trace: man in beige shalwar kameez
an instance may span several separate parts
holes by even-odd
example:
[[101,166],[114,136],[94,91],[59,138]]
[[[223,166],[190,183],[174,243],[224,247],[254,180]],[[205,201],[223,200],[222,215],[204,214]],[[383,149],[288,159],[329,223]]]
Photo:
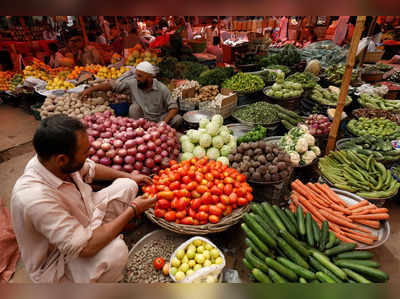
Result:
[[[15,232],[23,261],[32,281],[40,283],[61,282],[75,282],[79,283],[98,282],[116,282],[120,280],[128,258],[128,249],[120,233],[136,216],[153,206],[155,200],[144,196],[136,197],[139,184],[151,183],[151,179],[145,176],[130,174],[97,164],[87,158],[90,146],[87,133],[80,121],[63,115],[57,115],[43,120],[35,134],[33,142],[37,155],[29,161],[22,176],[17,181],[13,190],[11,202],[11,213]],[[94,193],[90,185],[93,179],[108,180],[115,180],[110,186]]]

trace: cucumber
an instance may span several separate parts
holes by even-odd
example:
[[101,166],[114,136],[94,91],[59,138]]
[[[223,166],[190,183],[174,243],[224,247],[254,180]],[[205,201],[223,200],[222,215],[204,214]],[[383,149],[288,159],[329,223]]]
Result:
[[337,255],[344,252],[352,251],[356,248],[357,244],[353,243],[344,243],[335,247],[328,249],[324,252],[325,255],[330,256]]
[[274,232],[276,234],[280,233],[278,228],[268,215],[264,210],[260,204],[252,204],[251,208],[253,212],[264,220],[264,222],[266,222]]
[[286,242],[300,253],[302,256],[307,257],[309,256],[309,252],[297,239],[293,237],[290,233],[282,231],[281,234],[281,235]]
[[324,251],[326,246],[327,240],[328,242],[329,230],[328,221],[324,220],[322,223],[321,232],[321,236],[319,248],[320,251]]
[[282,209],[275,205],[274,204],[273,208],[278,216],[281,220],[286,228],[286,230],[290,232],[292,235],[296,236],[297,234],[296,228],[295,227],[291,222]]
[[378,262],[371,260],[366,260],[348,259],[337,259],[334,261],[344,261],[351,262],[357,264],[366,266],[374,268],[379,268],[381,266]]
[[370,283],[372,282],[361,275],[349,269],[345,268],[343,268],[343,270],[349,277],[353,278],[356,282],[363,283]]
[[272,282],[269,277],[262,272],[262,271],[257,268],[255,268],[252,270],[252,274],[256,280],[262,283],[272,283]]
[[304,268],[308,269],[310,268],[307,262],[301,257],[299,253],[288,244],[284,239],[280,238],[278,238],[278,245],[285,253],[289,258],[291,260]]
[[256,234],[258,238],[264,242],[267,246],[274,248],[277,246],[276,241],[263,229],[261,225],[256,222],[249,214],[245,213],[243,217],[244,220],[248,227]]
[[308,280],[314,280],[315,278],[315,274],[309,270],[302,267],[285,258],[279,257],[277,259],[279,263],[283,264],[285,266],[294,272],[298,275]]
[[245,258],[243,258],[242,261],[243,263],[249,271],[252,271],[254,267],[253,267],[249,261]]
[[287,217],[288,217],[292,224],[296,229],[296,231],[298,231],[297,224],[297,222],[295,214],[293,214],[290,210],[286,208],[285,210],[284,208],[284,211]]
[[285,283],[288,281],[281,276],[275,271],[273,269],[269,268],[268,273],[269,277],[271,278],[273,282],[278,283]]
[[274,210],[269,203],[265,202],[264,202],[261,204],[263,209],[267,214],[278,229],[278,233],[281,230],[286,230],[286,228],[275,212]]
[[355,271],[360,274],[367,275],[372,281],[377,282],[384,282],[388,280],[389,280],[389,278],[388,274],[380,270],[372,268],[367,266],[361,265],[355,263],[349,262],[345,260],[340,260],[342,261],[336,261],[335,264],[340,267],[349,269]]
[[304,219],[304,215],[302,207],[299,205],[297,208],[296,214],[297,226],[300,235],[304,240],[304,236],[306,235],[305,223]]
[[317,284],[321,283],[318,279],[314,279],[316,280],[311,281],[311,283]]
[[313,237],[314,235],[315,247],[317,248],[319,246],[320,242],[320,230],[317,223],[311,218],[312,223]]
[[285,128],[285,129],[289,130],[295,127],[295,125],[294,125],[288,121],[282,118],[284,117],[281,115],[280,114],[281,122]]
[[325,283],[335,283],[335,281],[330,277],[324,273],[322,272],[317,272],[316,275],[316,277],[320,282]]
[[341,240],[337,238],[336,239],[334,245],[335,246],[340,245],[341,244]]
[[334,233],[330,231],[329,232],[328,241],[325,247],[327,249],[332,248],[334,246],[336,239],[336,237]]
[[324,273],[329,276],[338,283],[342,282],[342,280],[341,280],[330,271],[320,264],[316,259],[311,256],[310,255],[309,259],[311,266],[317,271],[323,272]]
[[306,216],[306,221],[305,223],[306,227],[306,231],[307,243],[312,247],[314,247],[315,242],[314,241],[314,236],[312,226],[312,219],[311,214],[307,213]]
[[299,278],[299,283],[307,284],[308,283],[307,280],[302,277]]
[[271,237],[275,239],[276,240],[278,236],[277,233],[276,234],[273,228],[272,230],[272,226],[264,219],[257,214],[250,213],[250,216],[259,224],[263,227],[265,231],[271,235]]
[[256,257],[253,253],[251,248],[247,248],[245,252],[245,257],[248,262],[254,267],[259,269],[265,272],[266,273],[268,273],[268,268],[266,264],[260,259]]
[[245,241],[247,246],[251,248],[255,255],[262,260],[264,260],[267,256],[263,253],[261,251],[249,238],[246,238]]
[[270,250],[267,246],[267,245],[262,242],[247,226],[245,223],[242,223],[241,226],[242,228],[245,232],[248,238],[265,254],[269,256],[272,256],[272,254]]
[[373,257],[374,257],[374,253],[367,251],[350,251],[352,252],[347,252],[338,254],[336,257],[339,259],[369,259]]
[[346,280],[347,278],[347,274],[336,265],[332,263],[329,259],[329,258],[318,252],[314,251],[312,251],[312,256],[323,266],[329,270],[335,275],[342,280]]
[[281,275],[285,277],[291,281],[296,281],[297,279],[297,274],[291,270],[285,267],[281,264],[274,260],[274,259],[268,257],[264,260],[267,265],[268,266],[276,271]]

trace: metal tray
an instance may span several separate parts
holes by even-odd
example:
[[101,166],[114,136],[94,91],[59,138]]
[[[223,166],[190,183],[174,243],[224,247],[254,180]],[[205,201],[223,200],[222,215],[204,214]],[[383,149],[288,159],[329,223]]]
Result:
[[243,136],[249,132],[253,129],[253,126],[244,124],[236,123],[232,123],[234,124],[230,124],[226,125],[227,127],[233,131],[233,135],[237,138]]
[[[389,221],[385,220],[381,221],[381,225],[380,229],[375,229],[359,224],[358,225],[362,226],[371,231],[371,233],[377,236],[378,240],[372,245],[368,245],[359,243],[357,249],[360,250],[368,250],[379,247],[387,241],[390,235],[390,226]],[[352,205],[356,204],[364,199],[356,195],[346,191],[341,190],[334,188],[331,189],[340,196],[340,198],[348,204]]]
[[187,112],[183,115],[183,119],[187,122],[191,124],[197,124],[199,123],[201,119],[208,118],[210,121],[214,113],[209,112],[207,111],[196,110]]
[[233,113],[238,110],[242,109],[250,105],[241,105],[243,106],[239,106],[233,111],[232,116],[234,119],[243,124],[251,126],[261,125],[272,130],[274,130],[278,127],[280,123],[280,119],[278,117],[278,120],[274,122],[267,124],[269,123],[253,123],[245,121],[242,120],[234,116]]

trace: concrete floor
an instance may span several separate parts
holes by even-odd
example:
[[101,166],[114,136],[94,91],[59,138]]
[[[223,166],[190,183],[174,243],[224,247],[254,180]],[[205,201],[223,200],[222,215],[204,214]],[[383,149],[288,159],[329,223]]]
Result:
[[[4,105],[0,105],[0,195],[5,201],[8,207],[10,198],[11,191],[16,180],[21,175],[26,164],[34,154],[32,146],[30,142],[37,123],[32,116],[28,115],[20,109],[11,107]],[[387,206],[390,210],[391,218],[390,217],[391,233],[390,238],[385,244],[373,251],[376,255],[375,259],[382,264],[382,269],[391,276],[391,282],[396,282],[400,281],[400,244],[399,240],[400,236],[400,200],[396,199],[388,203]],[[243,257],[245,247],[244,240],[244,235],[238,224],[225,232],[208,236],[217,246],[223,250],[227,260],[227,268],[238,269],[240,276],[243,281],[248,281],[248,273],[243,267],[241,261]],[[129,247],[143,236],[149,232],[159,228],[151,223],[147,222],[132,233],[125,236]],[[29,283],[30,280],[20,259],[16,271],[10,283]],[[8,149],[22,144],[26,144],[10,150]]]

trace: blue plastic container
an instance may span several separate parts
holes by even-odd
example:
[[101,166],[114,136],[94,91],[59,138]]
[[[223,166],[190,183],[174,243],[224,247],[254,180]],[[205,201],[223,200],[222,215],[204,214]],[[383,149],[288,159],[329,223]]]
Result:
[[116,104],[112,104],[108,105],[114,110],[116,116],[127,116],[129,112],[130,103],[128,102],[122,102],[120,103]]

